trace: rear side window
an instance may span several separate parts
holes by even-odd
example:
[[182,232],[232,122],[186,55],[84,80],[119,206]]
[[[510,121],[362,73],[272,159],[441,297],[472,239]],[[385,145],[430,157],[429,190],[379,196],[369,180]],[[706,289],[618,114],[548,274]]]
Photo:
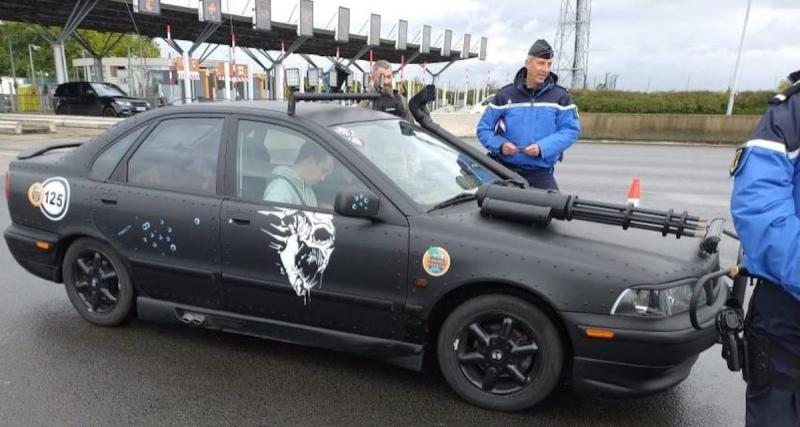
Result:
[[130,159],[128,165],[128,182],[154,188],[196,193],[215,193],[216,189],[218,156],[223,125],[223,118],[183,118],[163,121],[149,134]]
[[93,165],[89,175],[89,179],[104,181],[108,179],[115,168],[130,147],[137,139],[146,127],[142,126],[137,129],[127,134],[123,137],[114,142],[108,147],[98,156]]

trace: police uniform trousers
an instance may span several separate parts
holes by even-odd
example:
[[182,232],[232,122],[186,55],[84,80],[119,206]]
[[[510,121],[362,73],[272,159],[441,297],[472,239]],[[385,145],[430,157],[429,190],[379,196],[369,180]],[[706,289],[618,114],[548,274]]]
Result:
[[490,154],[490,157],[517,173],[527,181],[531,187],[546,190],[560,190],[554,176],[554,168],[546,169],[522,169],[515,165],[511,165],[498,155]]
[[757,286],[753,294],[748,314],[750,327],[752,331],[769,339],[770,346],[776,349],[770,351],[770,369],[773,377],[779,377],[779,381],[760,387],[748,384],[746,394],[746,427],[800,427],[800,362],[800,302],[779,286],[771,283],[762,283]]

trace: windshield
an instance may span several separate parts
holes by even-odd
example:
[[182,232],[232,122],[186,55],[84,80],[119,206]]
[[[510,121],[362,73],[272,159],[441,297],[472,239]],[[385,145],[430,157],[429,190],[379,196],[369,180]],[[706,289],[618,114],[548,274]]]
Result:
[[98,96],[128,96],[121,89],[111,84],[105,83],[102,84],[98,83],[92,83],[91,86]]
[[499,181],[498,177],[486,169],[471,157],[457,150],[433,135],[406,122],[397,120],[381,120],[377,121],[346,124],[333,126],[334,131],[358,150],[400,188],[409,197],[417,203],[430,207],[453,198],[464,193],[474,194],[479,186],[484,183],[493,183]]

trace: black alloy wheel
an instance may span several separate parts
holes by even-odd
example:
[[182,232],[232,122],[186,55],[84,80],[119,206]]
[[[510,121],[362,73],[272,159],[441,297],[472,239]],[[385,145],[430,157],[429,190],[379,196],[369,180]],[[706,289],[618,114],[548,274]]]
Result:
[[535,332],[526,324],[510,315],[496,313],[475,321],[462,330],[459,336],[459,343],[457,352],[459,365],[462,374],[476,387],[487,393],[502,395],[518,392],[531,383],[540,367],[540,359],[536,357],[539,349]]
[[108,107],[104,109],[103,114],[104,117],[117,117],[118,115],[115,110],[111,107]]
[[440,332],[437,353],[442,373],[457,393],[472,403],[489,409],[513,411],[531,407],[547,396],[558,383],[563,363],[563,349],[560,337],[551,320],[537,307],[522,299],[505,295],[486,295],[468,301],[456,308],[444,323]]
[[129,275],[123,263],[110,247],[102,243],[89,239],[82,239],[72,243],[65,256],[63,269],[65,286],[69,297],[76,310],[87,320],[92,323],[105,326],[112,326],[120,324],[131,315],[133,303],[133,289]]

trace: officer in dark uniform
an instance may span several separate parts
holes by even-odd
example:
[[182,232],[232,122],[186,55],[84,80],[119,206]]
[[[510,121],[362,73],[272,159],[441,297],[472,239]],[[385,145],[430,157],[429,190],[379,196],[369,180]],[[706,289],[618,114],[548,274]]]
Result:
[[800,168],[798,156],[800,147],[800,70],[789,75],[792,86],[774,98],[749,141],[737,151],[730,173],[735,177],[731,203],[731,213],[744,251],[744,264],[750,275],[759,279],[750,301],[745,330],[749,361],[747,372],[746,426],[800,426],[800,214]]
[[381,98],[374,101],[364,101],[358,106],[392,114],[413,123],[414,121],[406,100],[404,97],[392,89],[393,74],[391,64],[384,60],[379,60],[374,63],[370,76],[370,85],[373,92],[381,94]]

